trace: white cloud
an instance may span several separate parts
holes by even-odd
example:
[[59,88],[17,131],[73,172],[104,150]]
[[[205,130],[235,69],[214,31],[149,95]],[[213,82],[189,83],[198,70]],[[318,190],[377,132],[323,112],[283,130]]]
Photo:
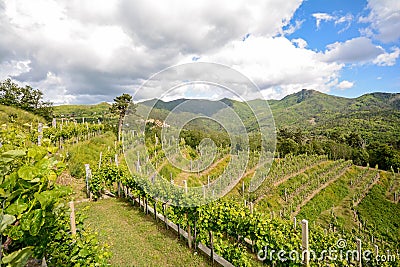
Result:
[[338,88],[343,90],[351,88],[354,86],[354,82],[346,81],[348,80],[344,80],[340,82],[337,86]]
[[283,30],[283,34],[288,35],[292,34],[301,28],[301,27],[304,22],[304,20],[296,20],[294,26],[293,24],[289,25],[289,27],[287,29]]
[[379,55],[373,61],[373,63],[378,65],[381,66],[392,66],[396,64],[396,61],[397,59],[400,55],[400,50],[397,46],[396,48],[394,48],[392,53],[388,53],[386,52]]
[[217,52],[202,58],[205,61],[218,62],[231,66],[240,71],[249,77],[264,91],[264,95],[268,95],[276,98],[280,98],[288,94],[293,93],[305,88],[314,89],[325,92],[329,91],[331,87],[329,84],[339,76],[339,72],[343,65],[333,62],[329,63],[321,61],[317,53],[310,50],[297,48],[292,42],[284,37],[250,37],[244,42],[236,41],[227,45]]
[[368,7],[371,11],[367,17],[360,17],[359,22],[366,23],[370,23],[368,30],[364,30],[363,33],[370,37],[374,37],[383,42],[389,43],[398,41],[400,37],[400,1],[396,0],[368,0]]
[[[283,27],[287,27],[295,11],[301,4],[302,0],[287,1],[273,0],[251,2],[243,0],[232,2],[227,0],[190,2],[175,0],[166,2],[162,1],[127,0],[97,1],[74,1],[39,0],[34,2],[27,0],[11,0],[0,4],[0,66],[8,66],[0,73],[2,80],[6,76],[12,76],[20,82],[26,82],[43,89],[48,97],[57,102],[65,100],[83,102],[107,100],[128,89],[132,90],[152,74],[164,68],[175,64],[190,55],[200,57],[207,54],[214,54],[249,33],[253,36],[273,37],[283,33]],[[24,70],[18,70],[18,62],[30,62]],[[293,29],[302,25],[297,22]]]
[[328,21],[335,20],[335,17],[330,15],[326,13],[315,13],[311,15],[316,19],[316,25],[317,29],[319,29],[321,21]]
[[330,21],[334,21],[335,27],[336,25],[347,24],[337,33],[341,33],[345,31],[350,27],[354,17],[353,16],[353,15],[349,13],[343,16],[331,15],[327,13],[315,13],[311,15],[316,19],[316,26],[318,30],[320,27],[321,22],[327,21],[326,22]]
[[327,46],[327,50],[322,54],[320,54],[322,59],[327,62],[336,62],[357,64],[359,63],[361,64],[372,61],[378,56],[383,53],[384,53],[384,49],[382,47],[374,45],[371,40],[365,37],[358,37],[346,41],[342,43],[338,42],[331,44]]
[[302,49],[307,47],[308,44],[307,43],[304,39],[300,38],[296,38],[298,39],[293,39],[291,40],[297,47]]

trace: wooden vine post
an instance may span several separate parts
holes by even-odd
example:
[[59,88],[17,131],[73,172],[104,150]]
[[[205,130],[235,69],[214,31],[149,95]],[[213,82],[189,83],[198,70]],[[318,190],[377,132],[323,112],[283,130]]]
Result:
[[358,266],[361,267],[362,265],[362,243],[361,239],[356,238],[358,239],[356,239],[357,251],[357,256]]
[[38,146],[41,146],[43,135],[43,125],[44,124],[40,123],[38,125]]
[[302,251],[303,265],[305,266],[309,266],[310,255],[309,246],[309,242],[308,221],[304,219],[301,221],[302,225]]
[[85,180],[86,184],[86,193],[88,198],[91,199],[91,196],[89,183],[91,176],[91,171],[90,166],[89,164],[85,164],[85,168],[86,176]]
[[[118,197],[121,197],[121,183],[119,179],[118,179],[117,183]],[[118,168],[119,167],[118,156],[119,155],[115,154],[115,159],[114,157],[116,167]]]
[[214,264],[214,250],[213,235],[212,231],[209,231],[210,246],[211,250],[210,252],[210,256],[212,263],[212,267]]
[[70,215],[70,221],[71,231],[72,235],[76,235],[76,230],[75,213],[74,202],[72,201],[70,201],[69,204],[71,212]]

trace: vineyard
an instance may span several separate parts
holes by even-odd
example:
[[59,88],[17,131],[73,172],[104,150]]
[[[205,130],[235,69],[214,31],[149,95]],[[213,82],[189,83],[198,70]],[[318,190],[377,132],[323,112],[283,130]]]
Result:
[[[123,142],[117,142],[115,134],[109,131],[105,125],[97,122],[55,121],[49,124],[31,121],[18,125],[12,122],[2,125],[0,140],[0,163],[1,179],[0,196],[3,206],[1,217],[2,251],[2,263],[8,266],[24,266],[28,260],[45,261],[51,266],[65,265],[66,261],[72,266],[106,266],[112,257],[107,246],[85,222],[85,211],[75,199],[80,193],[82,200],[102,205],[104,198],[126,199],[131,205],[124,205],[123,209],[143,212],[143,219],[153,216],[158,226],[151,231],[161,229],[166,236],[172,229],[178,233],[178,240],[182,238],[192,252],[203,252],[204,256],[195,260],[209,265],[207,258],[235,266],[301,266],[303,262],[305,224],[307,228],[308,255],[311,266],[399,266],[399,258],[387,259],[392,255],[397,257],[400,246],[399,209],[400,173],[384,171],[375,168],[355,166],[350,160],[333,160],[323,155],[288,155],[272,162],[255,152],[232,151],[226,147],[216,147],[206,143],[195,149],[181,140],[162,140],[156,135],[131,130],[123,132]],[[325,251],[338,248],[357,252],[360,246],[372,253],[369,258],[356,257],[333,259]],[[74,185],[60,185],[60,178],[67,173],[75,177]],[[283,262],[277,251],[293,252]],[[263,183],[251,193],[253,179]],[[75,213],[68,203],[75,201],[78,207]],[[377,259],[378,254],[386,256],[387,260],[383,262]],[[339,241],[345,241],[345,246],[338,247]]]

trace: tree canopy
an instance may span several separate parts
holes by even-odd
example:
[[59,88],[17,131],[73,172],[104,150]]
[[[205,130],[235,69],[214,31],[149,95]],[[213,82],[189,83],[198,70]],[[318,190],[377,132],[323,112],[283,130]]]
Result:
[[[118,141],[121,141],[121,134],[123,121],[128,110],[129,105],[133,104],[132,100],[132,96],[128,94],[125,93],[120,96],[117,96],[114,100],[114,102],[110,108],[110,111],[118,115],[119,115],[118,132]],[[132,106],[130,110],[135,111],[136,106]]]
[[42,116],[48,120],[52,118],[53,109],[51,102],[45,102],[43,99],[43,93],[38,89],[33,89],[31,86],[27,85],[24,87],[20,86],[12,81],[11,79],[7,79],[0,83],[0,104],[16,107],[33,113]]

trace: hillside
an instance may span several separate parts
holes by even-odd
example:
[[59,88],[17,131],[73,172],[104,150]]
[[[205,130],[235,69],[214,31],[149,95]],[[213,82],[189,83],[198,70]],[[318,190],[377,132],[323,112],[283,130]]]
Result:
[[39,122],[45,123],[45,119],[39,116],[33,114],[24,110],[8,106],[0,105],[0,124],[11,123],[11,122],[15,124],[16,125],[21,126],[26,123]]
[[[366,141],[381,140],[385,140],[392,144],[400,140],[400,93],[395,94],[387,93],[373,93],[364,95],[357,98],[346,98],[328,95],[314,90],[304,90],[287,96],[280,100],[274,100],[268,101],[272,112],[274,116],[275,124],[278,129],[285,128],[290,128],[301,129],[306,132],[310,132],[314,134],[324,134],[334,131],[340,131],[345,133],[358,132],[363,132]],[[173,110],[176,106],[185,102],[185,99],[180,99],[169,102],[165,102],[161,100],[156,101],[155,99],[139,103],[139,106],[155,107],[151,115],[160,119],[164,119],[169,111]],[[181,110],[187,112],[192,112],[195,110],[197,114],[202,114],[207,116],[211,116],[219,111],[217,101],[203,100],[191,100],[191,108]],[[254,117],[251,116],[251,111],[248,105],[234,100],[224,99],[221,101],[232,107],[242,119],[249,130],[254,129]],[[248,103],[254,107],[263,100],[253,100]]]
[[109,112],[109,108],[111,105],[105,102],[103,102],[98,104],[92,105],[64,105],[54,106],[54,116],[57,117],[73,117],[78,118],[93,119],[102,118]]

